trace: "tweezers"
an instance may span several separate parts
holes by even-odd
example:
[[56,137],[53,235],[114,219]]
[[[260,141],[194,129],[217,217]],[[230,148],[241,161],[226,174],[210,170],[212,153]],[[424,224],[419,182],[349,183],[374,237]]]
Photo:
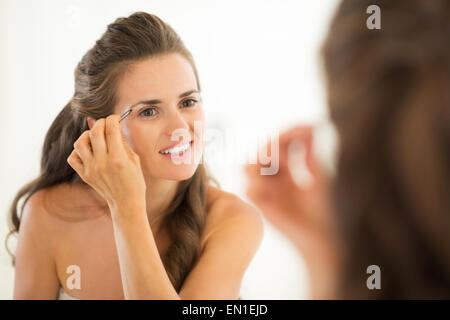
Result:
[[132,105],[131,105],[127,111],[122,114],[120,119],[119,122],[125,119],[132,111],[134,107],[140,104],[140,102],[137,103]]
[[119,122],[125,119],[132,111],[131,107],[130,110],[129,108],[126,112],[121,115]]

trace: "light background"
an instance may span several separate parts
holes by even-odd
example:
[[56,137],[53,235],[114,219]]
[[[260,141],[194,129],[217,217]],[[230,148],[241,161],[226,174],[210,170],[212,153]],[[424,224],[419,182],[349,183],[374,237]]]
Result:
[[[107,25],[120,16],[127,16],[136,11],[144,11],[155,14],[171,25],[179,34],[194,57],[199,72],[208,127],[224,130],[237,127],[251,134],[267,132],[272,129],[289,127],[293,124],[320,121],[326,114],[324,90],[318,51],[326,33],[331,16],[337,4],[338,0],[261,0],[257,1],[165,0],[90,1],[46,0],[37,1],[15,0],[0,0],[0,138],[1,143],[0,174],[0,299],[12,299],[14,270],[3,245],[7,230],[6,213],[13,198],[19,189],[38,174],[41,150],[45,134],[57,114],[73,95],[73,70],[83,55],[105,31]],[[303,260],[286,239],[266,222],[264,239],[243,280],[241,294],[244,299],[309,299],[308,279]],[[237,164],[212,164],[210,168],[224,189],[245,198],[246,181],[241,166]]]

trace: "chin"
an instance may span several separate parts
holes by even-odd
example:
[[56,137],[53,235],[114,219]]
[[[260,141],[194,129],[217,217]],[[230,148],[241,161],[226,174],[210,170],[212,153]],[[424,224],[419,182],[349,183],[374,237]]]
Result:
[[154,172],[155,167],[151,170],[149,175],[155,178],[177,181],[181,181],[189,179],[194,175],[198,167],[198,164],[181,164],[177,165],[172,163],[168,164],[167,163],[158,167],[160,169],[156,172]]
[[198,166],[188,165],[180,165],[178,166],[173,166],[176,167],[180,167],[169,171],[163,178],[167,179],[168,180],[181,181],[189,179],[194,175]]

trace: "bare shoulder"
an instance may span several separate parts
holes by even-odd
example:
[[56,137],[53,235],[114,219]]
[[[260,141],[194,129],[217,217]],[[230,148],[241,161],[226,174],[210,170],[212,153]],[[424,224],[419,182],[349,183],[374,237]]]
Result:
[[48,237],[52,231],[56,231],[58,230],[51,221],[52,221],[52,217],[48,211],[48,190],[44,189],[41,189],[32,194],[27,200],[24,205],[22,214],[21,219],[20,230],[29,231],[36,235],[36,236],[40,235],[42,237]]
[[208,186],[208,198],[207,235],[201,254],[197,263],[186,279],[180,292],[180,296],[184,299],[238,299],[243,277],[258,249],[263,237],[263,223],[261,214],[257,209],[236,195],[221,190],[214,187]]
[[[33,234],[41,240],[48,240],[47,244],[55,244],[67,235],[68,231],[75,227],[80,229],[81,225],[78,222],[90,220],[101,215],[101,210],[87,210],[86,206],[80,206],[83,200],[83,195],[79,189],[69,189],[67,184],[59,184],[57,185],[41,189],[30,196],[24,205],[21,220],[20,229],[25,229]],[[78,197],[79,201],[75,201]]]
[[[105,258],[111,245],[112,233],[105,219],[96,219],[88,218],[97,216],[100,211],[92,207],[88,210],[85,205],[89,203],[79,189],[68,189],[66,185],[59,184],[54,186],[42,189],[34,193],[28,198],[23,207],[16,251],[16,274],[14,297],[19,298],[38,298],[53,299],[57,297],[58,288],[67,276],[66,272],[67,266],[76,260],[78,265],[83,265],[86,269],[93,270],[89,264],[93,257],[100,256],[106,263],[112,261]],[[89,255],[83,250],[89,247]],[[114,270],[109,264],[109,271]],[[92,263],[96,265],[97,259]],[[91,241],[96,237],[96,242]]]
[[64,217],[69,217],[63,209],[64,205],[67,206],[67,202],[59,197],[61,189],[60,185],[41,189],[31,195],[24,204],[20,224],[20,229],[23,233],[25,232],[33,234],[33,237],[39,237],[41,241],[45,238],[50,241],[56,239],[56,235],[62,231],[64,226],[67,221]]
[[14,295],[14,299],[55,299],[58,283],[55,271],[55,262],[54,255],[56,243],[56,239],[55,235],[58,231],[57,226],[51,222],[51,218],[48,214],[45,208],[45,192],[41,190],[31,195],[25,203],[22,212],[17,245],[15,252],[15,272]]
[[235,219],[248,219],[261,220],[261,215],[258,209],[238,196],[232,193],[227,192],[213,186],[208,186],[209,206],[209,215],[214,219],[226,220]]
[[262,215],[258,209],[238,196],[234,194],[227,192],[212,186],[208,186],[209,207],[207,220],[205,228],[207,234],[206,238],[210,240],[212,235],[222,234],[228,232],[234,234],[234,237],[239,236],[250,238],[258,244],[262,240],[264,229]]

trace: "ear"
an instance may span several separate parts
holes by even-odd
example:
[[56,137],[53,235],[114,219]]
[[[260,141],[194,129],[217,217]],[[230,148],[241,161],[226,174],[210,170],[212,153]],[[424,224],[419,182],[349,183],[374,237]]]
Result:
[[96,120],[91,117],[87,117],[87,121],[88,123],[89,129],[92,129],[93,125],[95,124]]

